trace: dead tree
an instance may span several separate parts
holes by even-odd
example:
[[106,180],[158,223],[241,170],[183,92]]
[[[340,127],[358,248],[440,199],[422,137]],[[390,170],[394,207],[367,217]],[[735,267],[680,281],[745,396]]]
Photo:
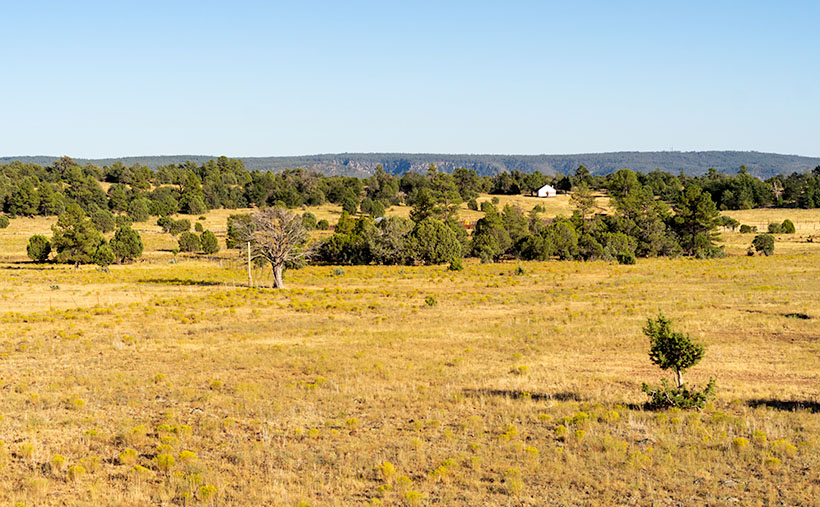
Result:
[[273,288],[284,288],[283,277],[283,271],[287,264],[295,263],[305,258],[309,253],[306,247],[308,234],[303,224],[301,216],[279,207],[263,208],[252,214],[249,224],[239,224],[241,241],[250,243],[251,255],[253,259],[263,259],[271,264],[273,275]]

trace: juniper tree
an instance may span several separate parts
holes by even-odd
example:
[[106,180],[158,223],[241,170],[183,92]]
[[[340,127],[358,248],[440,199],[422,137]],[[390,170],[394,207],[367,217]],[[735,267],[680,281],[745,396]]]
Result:
[[143,243],[140,234],[129,226],[123,226],[118,229],[111,240],[110,245],[111,250],[114,256],[121,262],[138,258],[143,254]]
[[34,235],[30,237],[27,247],[27,256],[32,259],[32,261],[41,263],[47,261],[49,255],[51,251],[51,243],[44,235]]
[[758,235],[753,239],[752,246],[757,253],[761,253],[767,256],[772,255],[774,251],[775,239],[771,234],[762,234]]
[[200,236],[200,240],[202,252],[207,255],[214,254],[218,252],[220,248],[216,237],[214,233],[208,230],[202,232]]
[[51,241],[52,247],[57,251],[56,262],[63,263],[85,264],[93,262],[92,258],[98,247],[105,243],[105,237],[96,229],[91,221],[85,214],[79,205],[73,203],[68,205],[66,211],[60,215],[56,224],[52,226],[53,236]]
[[183,252],[195,252],[201,250],[201,241],[199,236],[194,233],[185,231],[179,236],[178,243],[179,250]]

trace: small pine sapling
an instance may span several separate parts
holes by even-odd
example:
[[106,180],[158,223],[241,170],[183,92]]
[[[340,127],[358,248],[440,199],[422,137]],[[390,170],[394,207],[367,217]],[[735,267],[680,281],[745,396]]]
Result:
[[650,359],[663,370],[672,369],[675,373],[675,387],[670,387],[664,378],[660,387],[653,387],[644,383],[642,389],[650,398],[649,407],[656,408],[677,407],[681,408],[702,407],[707,400],[714,395],[715,380],[711,378],[704,390],[698,391],[694,385],[690,388],[685,385],[682,374],[691,367],[698,363],[705,355],[705,349],[703,345],[694,341],[687,335],[672,330],[672,321],[660,313],[656,319],[649,318],[643,332],[650,340]]

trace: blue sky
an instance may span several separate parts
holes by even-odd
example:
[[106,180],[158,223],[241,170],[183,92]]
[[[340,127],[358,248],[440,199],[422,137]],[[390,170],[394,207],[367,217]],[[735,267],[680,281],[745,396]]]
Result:
[[820,2],[423,2],[261,2],[237,1],[45,2],[3,2],[0,19],[0,155],[69,155],[77,157],[176,154],[255,156],[344,152],[539,153],[737,149],[820,156],[820,30]]

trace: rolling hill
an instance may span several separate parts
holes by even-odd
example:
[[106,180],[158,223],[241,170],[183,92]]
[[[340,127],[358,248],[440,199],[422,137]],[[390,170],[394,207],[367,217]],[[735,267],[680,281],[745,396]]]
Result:
[[[289,168],[305,168],[328,175],[367,176],[373,173],[379,163],[391,174],[402,174],[407,171],[424,171],[432,162],[446,172],[462,167],[475,169],[480,175],[491,175],[506,171],[518,170],[524,172],[540,171],[546,174],[568,174],[583,164],[594,174],[606,174],[625,168],[645,173],[657,169],[677,173],[681,171],[694,175],[702,174],[712,167],[721,172],[733,173],[744,164],[751,174],[765,179],[774,175],[808,171],[820,165],[820,158],[749,151],[694,151],[690,152],[665,151],[661,152],[620,152],[556,155],[492,155],[381,153],[350,153],[279,157],[242,157],[248,170],[279,171]],[[80,164],[91,163],[102,166],[119,161],[127,165],[139,164],[151,167],[191,161],[199,164],[216,157],[203,155],[174,155],[170,156],[140,156],[99,159],[76,159]],[[2,164],[15,160],[43,165],[51,164],[58,156],[10,156],[0,158]]]

